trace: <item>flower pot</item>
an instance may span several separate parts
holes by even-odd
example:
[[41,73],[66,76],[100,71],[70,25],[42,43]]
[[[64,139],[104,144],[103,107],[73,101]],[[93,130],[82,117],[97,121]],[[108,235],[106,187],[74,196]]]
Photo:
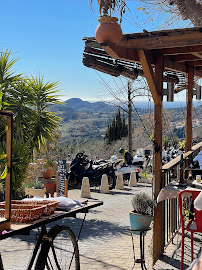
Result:
[[43,171],[43,178],[46,179],[51,179],[53,174],[53,170],[45,170],[47,171]]
[[121,41],[123,34],[122,36],[122,31],[120,25],[117,23],[118,19],[119,18],[106,16],[102,16],[98,19],[99,23],[99,24],[95,32],[95,37],[98,43],[106,43],[108,42],[113,43],[118,43]]
[[140,235],[140,232],[137,230],[146,230],[148,229],[150,225],[152,220],[153,220],[153,216],[148,216],[135,213],[131,211],[129,212],[130,224],[130,229],[132,230],[136,230],[138,231],[133,231],[134,234]]
[[45,183],[46,191],[46,193],[50,193],[52,198],[53,196],[54,198],[54,192],[56,192],[56,183]]

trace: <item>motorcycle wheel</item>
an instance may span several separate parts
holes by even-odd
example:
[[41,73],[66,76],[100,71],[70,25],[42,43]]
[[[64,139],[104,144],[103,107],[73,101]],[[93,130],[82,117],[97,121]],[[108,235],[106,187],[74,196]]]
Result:
[[68,176],[67,178],[68,182],[68,186],[71,187],[76,187],[78,184],[79,183],[77,179],[73,176],[72,177]]
[[108,175],[109,190],[111,190],[115,188],[116,184],[116,176],[114,175]]

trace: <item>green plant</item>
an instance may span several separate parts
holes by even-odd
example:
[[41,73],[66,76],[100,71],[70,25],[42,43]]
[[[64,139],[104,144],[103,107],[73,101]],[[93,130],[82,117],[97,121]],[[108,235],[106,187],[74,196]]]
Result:
[[46,169],[52,169],[55,164],[55,162],[51,160],[47,160],[43,165],[43,168]]
[[44,189],[45,187],[43,183],[39,181],[35,182],[37,183],[33,182],[26,183],[25,187],[30,188],[40,189]]
[[134,195],[131,202],[132,202],[133,210],[136,213],[144,215],[153,216],[154,212],[154,208],[155,209],[157,205],[155,200],[154,200],[147,194],[143,192],[141,192]]

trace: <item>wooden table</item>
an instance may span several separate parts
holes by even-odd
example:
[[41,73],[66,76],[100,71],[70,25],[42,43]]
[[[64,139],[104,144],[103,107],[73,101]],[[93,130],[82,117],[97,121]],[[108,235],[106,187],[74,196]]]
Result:
[[47,216],[43,216],[40,218],[36,220],[32,221],[28,223],[13,223],[11,224],[11,228],[7,233],[3,234],[0,235],[0,240],[16,235],[29,233],[28,232],[31,230],[42,226],[61,219],[69,217],[76,217],[77,212],[78,213],[86,213],[91,209],[104,204],[103,203],[102,201],[92,200],[90,201],[85,202],[87,203],[80,204],[83,206],[78,206],[68,211],[64,211],[60,210],[61,211],[56,210],[52,215]]
[[195,180],[193,181],[191,186],[197,188],[198,189],[202,189],[202,183],[199,183]]

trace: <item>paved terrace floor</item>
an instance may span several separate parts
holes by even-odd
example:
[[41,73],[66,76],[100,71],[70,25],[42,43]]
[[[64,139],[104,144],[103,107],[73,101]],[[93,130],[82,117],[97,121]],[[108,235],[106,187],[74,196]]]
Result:
[[[139,186],[131,188],[126,186],[124,190],[116,190],[110,191],[110,194],[101,194],[99,191],[92,188],[91,193],[92,198],[104,201],[104,205],[91,210],[87,215],[86,219],[79,243],[81,270],[101,270],[105,269],[110,270],[122,270],[141,269],[140,264],[134,264],[131,236],[126,229],[129,225],[129,220],[128,213],[131,208],[131,197],[137,192],[144,191],[151,195],[152,189],[151,184],[138,183]],[[27,236],[18,236],[8,239],[2,240],[0,244],[0,250],[3,259],[5,270],[21,270],[26,268],[34,246],[36,235],[36,231],[32,231],[31,235]],[[179,269],[181,257],[180,248],[181,236],[177,237],[173,245],[169,246],[161,260],[159,260],[153,269]],[[145,237],[145,253],[147,269],[152,269],[152,230]],[[78,214],[77,218],[70,218],[62,220],[61,223],[70,226],[77,236],[83,218],[83,214]],[[77,200],[81,200],[80,195],[80,189],[69,190],[69,198]],[[135,244],[135,256],[139,259],[139,236],[134,236]],[[190,245],[187,245],[185,250],[186,254],[185,262],[189,265],[190,259]],[[195,246],[196,253],[200,251],[200,237]]]

